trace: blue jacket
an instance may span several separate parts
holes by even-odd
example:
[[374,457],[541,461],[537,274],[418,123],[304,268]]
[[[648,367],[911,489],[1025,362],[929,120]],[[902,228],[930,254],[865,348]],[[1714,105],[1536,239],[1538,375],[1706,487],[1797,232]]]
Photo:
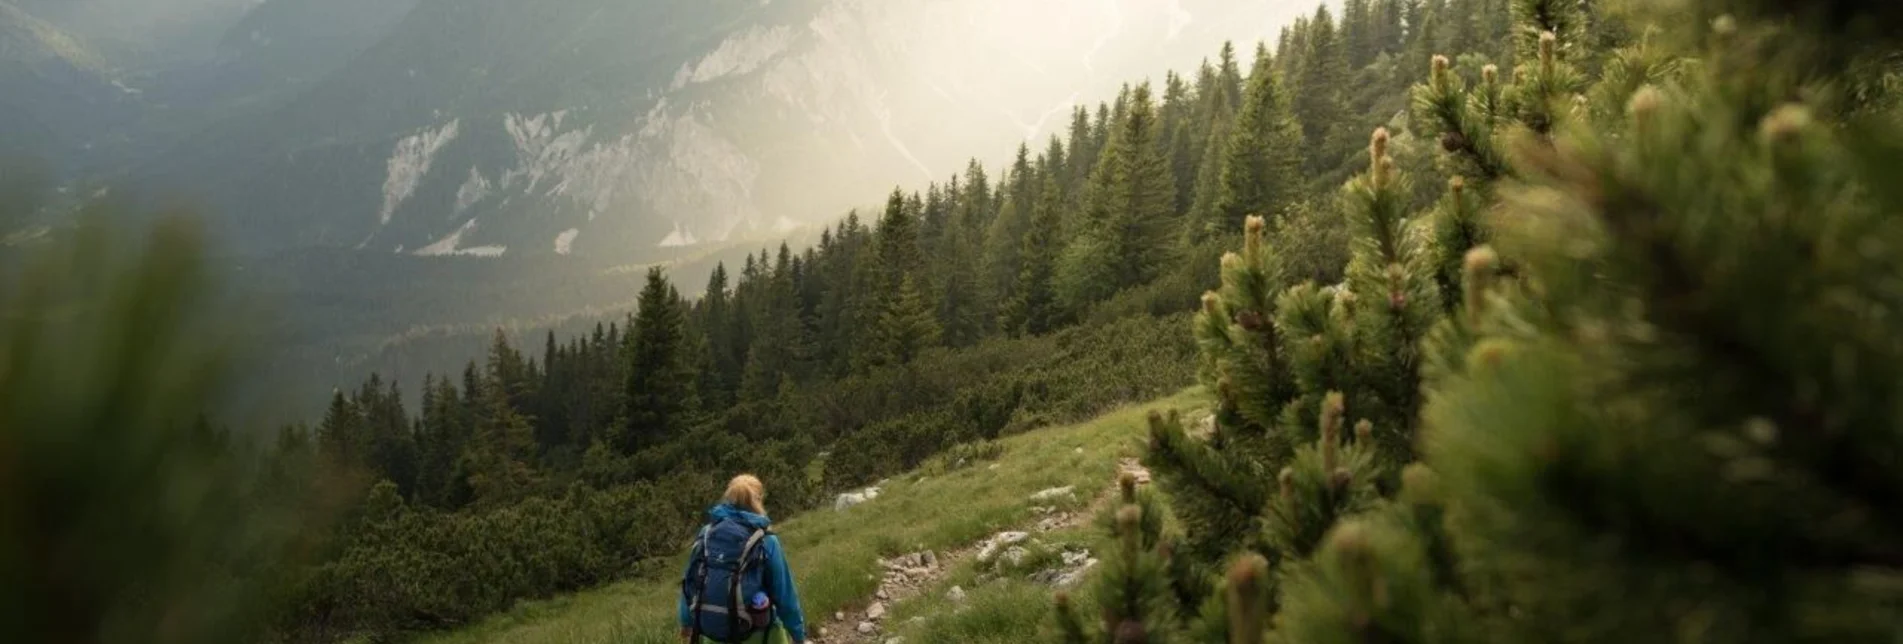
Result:
[[[806,638],[803,613],[790,569],[777,535],[768,535],[764,540],[764,550],[767,566],[766,572],[771,586],[769,592],[777,606],[775,612],[779,622],[796,642],[804,642]],[[721,504],[709,509],[709,523],[732,518],[756,528],[765,529],[772,523],[768,517],[743,510],[728,504]],[[688,628],[692,623],[688,598],[684,595],[679,599],[678,612],[681,628]],[[691,570],[694,553],[690,553],[689,561],[684,576]]]

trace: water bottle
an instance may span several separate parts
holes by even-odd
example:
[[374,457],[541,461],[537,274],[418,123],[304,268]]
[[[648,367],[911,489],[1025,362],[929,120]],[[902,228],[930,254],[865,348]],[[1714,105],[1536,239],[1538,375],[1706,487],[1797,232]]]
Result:
[[748,617],[755,630],[763,630],[770,624],[770,601],[764,592],[756,592],[751,596],[747,609]]

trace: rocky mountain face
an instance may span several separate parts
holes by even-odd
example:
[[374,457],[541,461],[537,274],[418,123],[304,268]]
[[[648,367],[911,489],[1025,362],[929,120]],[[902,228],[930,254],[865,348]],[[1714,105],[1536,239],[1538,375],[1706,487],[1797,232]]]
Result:
[[915,187],[958,171],[975,152],[1003,157],[1017,141],[1061,132],[1073,103],[1104,100],[1125,80],[1190,65],[1231,37],[1246,42],[1269,35],[1288,9],[1232,0],[751,0],[271,0],[255,5],[229,28],[211,58],[126,80],[144,114],[102,125],[124,141],[97,165],[125,185],[184,194],[208,205],[235,246],[256,252],[313,246],[423,255],[615,253],[639,261],[644,250],[763,235],[841,214],[898,184]]

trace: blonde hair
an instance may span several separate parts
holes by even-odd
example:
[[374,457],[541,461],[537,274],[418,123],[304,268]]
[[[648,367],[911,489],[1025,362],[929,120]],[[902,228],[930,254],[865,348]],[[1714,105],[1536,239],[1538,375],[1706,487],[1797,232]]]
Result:
[[745,510],[765,516],[766,512],[764,504],[765,494],[763,483],[756,476],[749,474],[742,474],[733,478],[728,485],[723,498],[724,502]]

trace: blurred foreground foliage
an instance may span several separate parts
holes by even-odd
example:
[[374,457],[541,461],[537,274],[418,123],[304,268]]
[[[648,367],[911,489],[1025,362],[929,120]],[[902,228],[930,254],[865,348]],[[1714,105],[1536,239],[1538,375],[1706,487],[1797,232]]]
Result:
[[276,576],[292,559],[305,528],[321,515],[296,465],[255,458],[261,447],[210,423],[203,414],[227,389],[238,355],[213,304],[199,228],[181,213],[159,217],[147,235],[133,235],[108,225],[109,213],[95,211],[74,226],[17,251],[0,282],[0,566],[1,640],[22,642],[253,642],[267,625]]

